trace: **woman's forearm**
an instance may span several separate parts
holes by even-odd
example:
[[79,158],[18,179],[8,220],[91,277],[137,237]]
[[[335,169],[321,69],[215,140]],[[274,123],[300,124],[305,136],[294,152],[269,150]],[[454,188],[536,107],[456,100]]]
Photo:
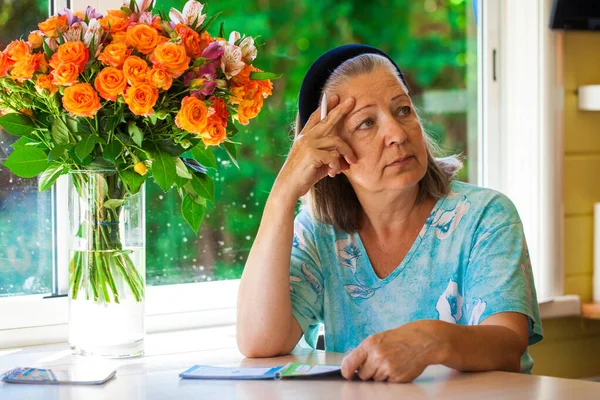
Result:
[[478,371],[499,370],[511,372],[520,372],[520,357],[525,352],[526,347],[517,333],[507,327],[494,325],[463,326],[440,321],[427,321],[443,344],[437,351],[435,356],[437,360],[432,363],[441,364],[460,371]]
[[293,240],[294,212],[297,200],[274,187],[266,204],[259,229],[245,266],[239,287],[237,315],[237,339],[239,350],[247,356],[256,357],[272,356],[291,351],[299,338],[294,335],[296,322],[293,317],[289,288],[289,278],[290,258]]

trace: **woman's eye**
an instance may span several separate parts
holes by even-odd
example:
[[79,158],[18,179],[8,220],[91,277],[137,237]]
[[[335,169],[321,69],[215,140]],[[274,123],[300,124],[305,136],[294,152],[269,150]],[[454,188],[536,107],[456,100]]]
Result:
[[365,119],[358,127],[358,129],[362,129],[367,128],[367,129],[373,126],[374,125],[374,121],[372,119],[368,118],[369,119]]
[[411,112],[411,108],[408,106],[404,106],[399,108],[398,113],[400,115],[409,115]]

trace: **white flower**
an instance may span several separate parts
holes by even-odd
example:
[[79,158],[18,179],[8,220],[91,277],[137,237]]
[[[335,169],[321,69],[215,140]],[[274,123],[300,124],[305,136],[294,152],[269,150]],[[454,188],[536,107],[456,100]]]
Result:
[[[87,25],[83,40],[85,44],[89,47],[93,39],[94,41],[94,49],[98,50],[101,42],[102,42],[103,36],[104,31],[101,25],[97,19],[92,19],[89,21],[89,25]],[[85,28],[85,23],[83,23],[83,24]]]
[[255,45],[252,37],[247,37],[243,39],[239,46],[242,51],[242,57],[247,64],[251,64],[254,59],[256,58],[257,54],[257,49]]
[[[153,0],[135,0],[135,4],[137,5],[137,9],[131,10],[133,12],[145,12],[148,7],[152,4]],[[122,5],[129,8],[130,2],[129,0],[124,0]]]
[[232,45],[224,41],[220,41],[221,47],[222,45],[224,51],[223,55],[221,59],[221,67],[227,79],[230,79],[238,74],[244,68],[245,64],[242,60],[242,51],[238,46]]
[[[252,37],[245,37],[238,45],[242,52],[242,58],[247,64],[251,64],[257,55],[257,49],[255,45]],[[231,45],[235,45],[238,40],[242,39],[240,33],[236,31],[232,31],[230,35],[228,43]]]
[[240,33],[236,31],[232,31],[230,34],[229,40],[228,43],[232,45],[236,45],[235,44],[241,37]]
[[66,42],[81,41],[83,36],[83,33],[86,28],[85,23],[81,22],[77,22],[70,26],[68,30],[69,31],[67,31],[63,33],[63,37]]
[[202,13],[204,5],[194,0],[189,0],[185,5],[182,12],[180,12],[174,8],[171,8],[169,15],[171,21],[177,24],[181,23],[190,26],[191,28],[195,28],[199,26],[204,22],[206,15]]
[[458,323],[462,316],[462,311],[463,299],[458,290],[458,284],[450,279],[448,286],[439,298],[436,307],[439,315],[439,319],[446,322],[454,323]]

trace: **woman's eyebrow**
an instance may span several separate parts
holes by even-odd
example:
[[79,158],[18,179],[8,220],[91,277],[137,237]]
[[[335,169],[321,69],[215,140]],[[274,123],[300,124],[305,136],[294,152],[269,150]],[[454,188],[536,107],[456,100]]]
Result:
[[[374,104],[370,104],[364,106],[359,109],[354,111],[350,114],[349,114],[347,118],[349,119],[353,115],[366,108],[374,106]],[[392,101],[394,101],[403,96],[409,97],[408,96],[408,95],[403,93],[392,98]]]
[[403,94],[398,95],[392,98],[392,102],[393,101],[403,96],[409,97],[408,96],[408,95],[403,93]]

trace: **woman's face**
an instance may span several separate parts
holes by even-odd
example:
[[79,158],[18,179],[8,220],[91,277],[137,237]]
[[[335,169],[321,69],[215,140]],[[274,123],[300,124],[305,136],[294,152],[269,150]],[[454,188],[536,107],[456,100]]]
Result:
[[337,134],[351,145],[359,161],[343,172],[356,189],[361,187],[370,192],[378,192],[384,190],[401,190],[412,188],[424,177],[427,167],[427,154],[420,122],[412,107],[411,101],[397,77],[385,68],[379,68],[372,72],[356,76],[336,90],[335,94],[339,95],[340,103],[352,96],[355,100],[355,106],[337,126]]

